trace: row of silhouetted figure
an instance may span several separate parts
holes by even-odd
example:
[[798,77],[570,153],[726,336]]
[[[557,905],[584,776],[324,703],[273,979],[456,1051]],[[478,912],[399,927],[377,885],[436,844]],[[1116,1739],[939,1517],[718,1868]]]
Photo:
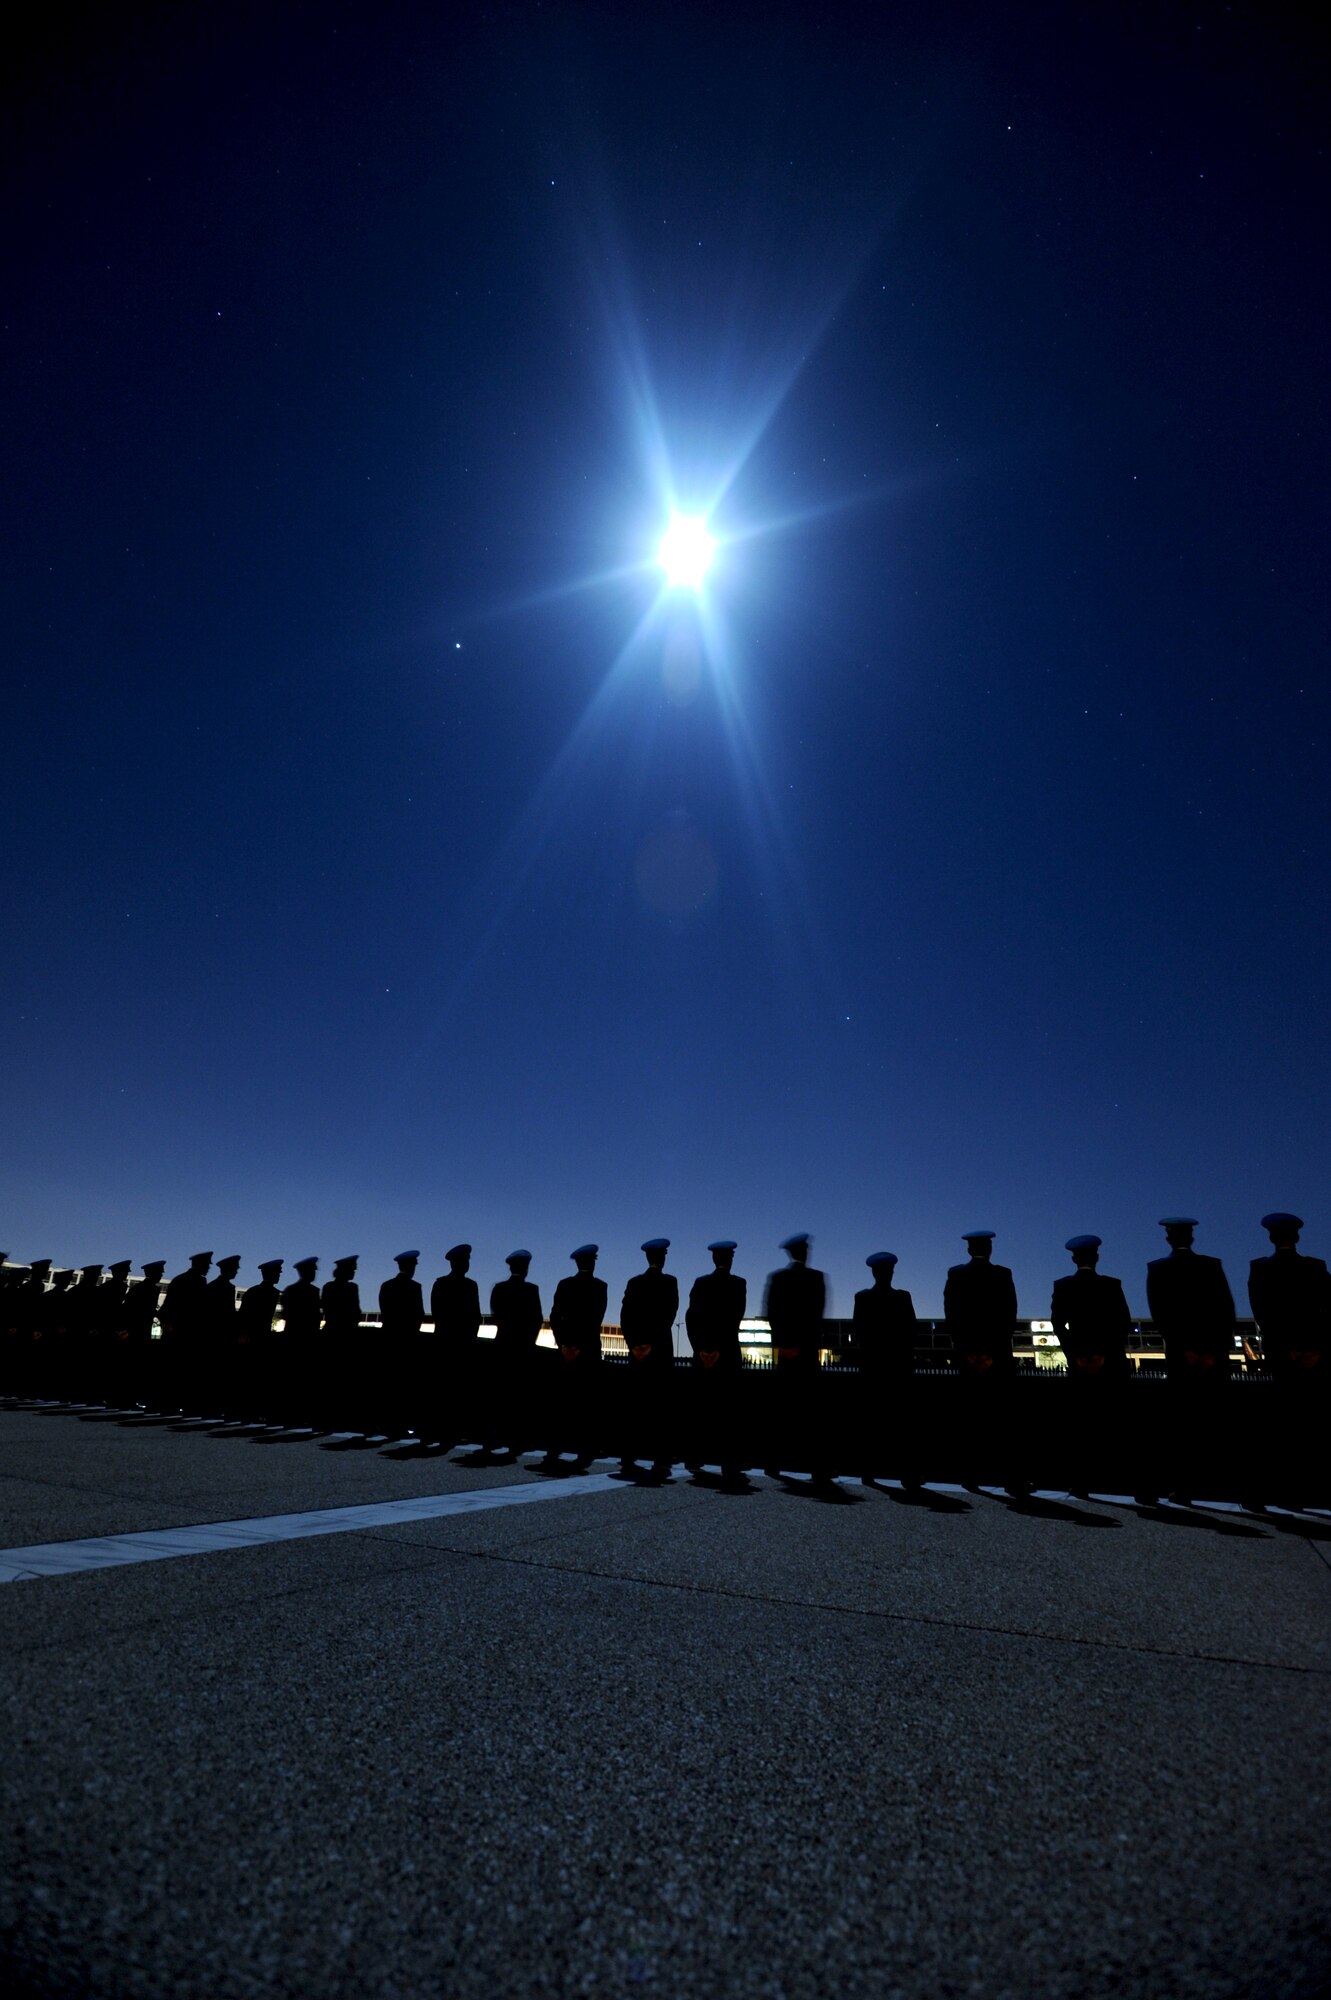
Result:
[[[749,1296],[729,1238],[708,1245],[712,1268],[691,1283],[684,1316],[696,1389],[677,1387],[673,1336],[681,1302],[664,1237],[643,1243],[645,1268],[627,1282],[618,1319],[626,1355],[608,1368],[602,1346],[609,1302],[594,1242],[570,1252],[574,1270],[556,1284],[548,1319],[555,1352],[537,1354],[545,1314],[527,1250],[515,1250],[489,1296],[488,1340],[468,1243],[453,1245],[427,1299],[416,1274],[419,1252],[404,1252],[378,1294],[378,1327],[365,1324],[354,1256],[338,1259],[322,1286],[315,1257],[295,1261],[295,1279],[283,1287],[281,1259],[259,1265],[259,1282],[237,1291],[241,1258],[199,1254],[162,1289],[163,1263],[148,1263],[136,1282],[129,1262],[55,1273],[47,1260],[3,1268],[4,1369],[0,1389],[7,1396],[212,1414],[225,1419],[331,1428],[443,1447],[469,1438],[489,1453],[545,1444],[549,1462],[571,1451],[576,1468],[605,1451],[608,1423],[623,1433],[625,1468],[644,1458],[663,1477],[680,1437],[676,1405],[684,1394],[707,1434],[709,1460],[734,1473],[746,1414],[736,1385],[748,1369],[739,1339]],[[1194,1218],[1163,1218],[1169,1252],[1147,1266],[1147,1294],[1172,1390],[1194,1407],[1194,1422],[1213,1423],[1235,1345],[1235,1304],[1221,1261],[1194,1249]],[[1302,1220],[1283,1211],[1262,1218],[1273,1248],[1250,1266],[1249,1295],[1267,1373],[1280,1390],[1319,1400],[1331,1371],[1331,1281],[1325,1263],[1298,1250]],[[830,1447],[815,1441],[827,1286],[802,1232],[781,1244],[789,1261],[767,1278],[761,1311],[770,1328],[771,1385],[758,1392],[764,1428],[821,1477]],[[1116,1392],[1128,1380],[1132,1319],[1120,1280],[1098,1271],[1099,1237],[1069,1238],[1073,1270],[1054,1282],[1050,1315],[1087,1435],[1118,1422]],[[943,1295],[950,1370],[978,1412],[1014,1378],[1017,1301],[1011,1272],[993,1259],[993,1231],[966,1232],[968,1259],[949,1270]],[[856,1294],[848,1348],[839,1357],[878,1393],[853,1413],[859,1430],[877,1416],[903,1430],[917,1372],[918,1323],[910,1294],[895,1285],[896,1254],[879,1250],[866,1259],[873,1281]]]

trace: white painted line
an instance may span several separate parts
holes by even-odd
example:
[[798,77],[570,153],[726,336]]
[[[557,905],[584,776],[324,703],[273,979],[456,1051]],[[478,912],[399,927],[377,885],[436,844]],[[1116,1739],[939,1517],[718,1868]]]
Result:
[[623,1490],[623,1483],[607,1474],[572,1475],[557,1482],[483,1488],[370,1504],[126,1534],[0,1550],[0,1583],[30,1580],[225,1549],[254,1547],[271,1543],[439,1518],[462,1513]]

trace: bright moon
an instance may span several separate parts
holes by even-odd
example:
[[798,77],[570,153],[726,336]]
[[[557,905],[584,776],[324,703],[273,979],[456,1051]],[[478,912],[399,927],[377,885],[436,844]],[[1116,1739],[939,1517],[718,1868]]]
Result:
[[701,517],[674,516],[663,537],[658,550],[658,562],[665,572],[668,584],[673,587],[699,588],[715,553],[716,544]]

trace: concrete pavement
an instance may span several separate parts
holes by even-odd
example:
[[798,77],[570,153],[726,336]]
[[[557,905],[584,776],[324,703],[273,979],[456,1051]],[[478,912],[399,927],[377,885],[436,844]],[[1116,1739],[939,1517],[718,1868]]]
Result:
[[[57,1996],[377,1996],[690,1994],[780,2000],[830,1996],[1208,1996],[1208,2000],[1314,2000],[1331,1976],[1327,1758],[1331,1521],[941,1494],[922,1500],[848,1485],[821,1501],[793,1480],[732,1497],[678,1478],[669,1488],[574,1491],[550,1501],[13,1584],[0,1590],[4,1725],[0,1992]],[[535,1474],[323,1443],[15,1410],[0,1413],[0,1548],[519,1485]]]

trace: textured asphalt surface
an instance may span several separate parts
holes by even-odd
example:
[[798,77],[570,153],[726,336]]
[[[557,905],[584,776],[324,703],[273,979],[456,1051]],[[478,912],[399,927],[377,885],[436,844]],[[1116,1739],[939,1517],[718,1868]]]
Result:
[[[723,1495],[677,1474],[675,1483],[7,1586],[0,1590],[0,1993],[224,2000],[237,1996],[685,1996],[796,2000],[1046,1996],[1312,2000],[1331,1991],[1331,1520],[937,1495],[930,1504],[845,1484],[834,1502],[758,1478],[749,1497]],[[323,1443],[13,1410],[0,1413],[0,1547],[517,1483],[535,1474]]]

